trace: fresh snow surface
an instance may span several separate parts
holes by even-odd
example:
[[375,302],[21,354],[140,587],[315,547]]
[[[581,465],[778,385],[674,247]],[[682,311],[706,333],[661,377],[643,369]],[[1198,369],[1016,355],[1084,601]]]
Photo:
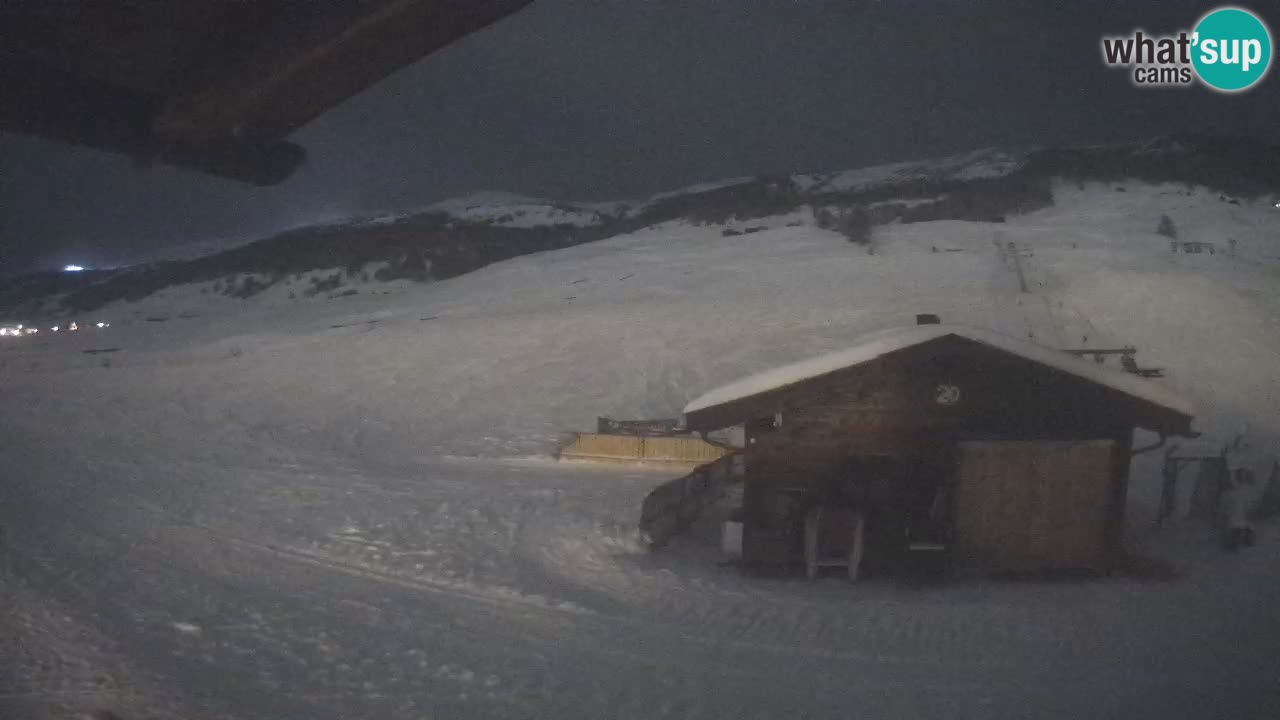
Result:
[[593,209],[508,193],[494,192],[483,192],[447,200],[426,207],[427,211],[444,212],[458,219],[476,222],[488,222],[502,227],[525,228],[562,224],[582,227],[600,224],[602,220],[601,213]]
[[947,336],[959,336],[1079,377],[1189,416],[1195,414],[1192,405],[1151,381],[1054,349],[983,329],[954,325],[937,324],[896,328],[879,331],[855,340],[851,347],[759,373],[715,389],[695,399],[683,409],[689,413],[778,389],[861,364],[891,353]]
[[[1125,182],[1125,194],[1105,185],[1056,185],[1057,205],[998,224],[953,221],[877,227],[873,254],[815,226],[805,211],[751,222],[764,230],[725,238],[722,226],[672,222],[587,245],[522,257],[439,283],[362,283],[356,296],[287,297],[303,280],[239,301],[191,286],[93,313],[111,327],[0,342],[0,527],[3,531],[0,631],[0,718],[68,717],[109,706],[126,718],[658,718],[895,717],[928,718],[1279,718],[1280,530],[1262,524],[1257,548],[1226,556],[1210,529],[1182,519],[1154,529],[1161,452],[1134,458],[1127,536],[1181,573],[1169,582],[1115,579],[1086,582],[965,582],[938,589],[748,578],[721,564],[714,525],[701,525],[660,552],[645,552],[635,533],[641,499],[672,472],[557,464],[546,458],[562,431],[592,429],[596,417],[673,417],[693,398],[736,378],[848,347],[867,333],[911,323],[916,312],[1053,347],[1136,345],[1138,363],[1167,369],[1154,383],[1194,402],[1201,445],[1214,452],[1244,432],[1230,459],[1265,478],[1280,445],[1280,212],[1267,203],[1226,204],[1204,189]],[[1237,257],[1174,255],[1154,228],[1167,213],[1186,240],[1237,241]],[[1007,243],[1016,243],[1030,293],[1021,290]]]
[[[460,220],[513,228],[530,228],[558,225],[585,227],[599,225],[611,218],[638,216],[659,202],[676,197],[699,194],[752,182],[756,177],[740,176],[709,181],[655,194],[645,199],[585,202],[564,202],[501,191],[482,191],[443,200],[413,211],[379,213],[366,216],[331,215],[310,218],[291,229],[320,225],[372,226],[393,224],[423,212],[442,212]],[[946,180],[969,180],[999,177],[1019,169],[1025,161],[1023,156],[993,149],[984,149],[946,158],[890,164],[823,174],[795,174],[790,179],[803,194],[869,189],[881,185],[923,179]],[[236,245],[243,242],[212,241],[157,255],[149,259],[190,258]],[[913,206],[930,200],[913,198],[893,201]]]
[[878,186],[915,180],[972,180],[994,178],[1010,174],[1023,166],[1026,160],[1023,156],[993,149],[983,149],[960,155],[943,158],[890,164],[850,170],[833,174],[824,179],[811,175],[799,175],[792,178],[804,189],[813,193],[872,189]]

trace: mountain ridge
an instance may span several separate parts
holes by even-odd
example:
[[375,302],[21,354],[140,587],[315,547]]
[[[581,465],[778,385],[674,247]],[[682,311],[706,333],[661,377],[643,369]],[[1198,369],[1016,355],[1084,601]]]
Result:
[[346,275],[372,272],[376,280],[430,281],[454,277],[504,259],[601,240],[671,220],[705,225],[770,216],[808,207],[864,212],[869,226],[951,219],[1001,222],[1008,215],[1024,213],[1053,203],[1050,180],[1121,182],[1127,179],[1202,185],[1226,194],[1250,197],[1280,191],[1280,148],[1246,138],[1181,133],[1124,144],[1066,146],[1016,151],[988,148],[957,155],[832,172],[734,178],[698,184],[635,201],[577,203],[488,190],[438,202],[417,211],[354,218],[291,229],[213,254],[79,273],[42,272],[11,278],[0,286],[0,312],[50,315],[91,310],[117,300],[137,300],[171,286],[221,280],[223,294],[246,299],[289,277],[320,270],[339,270]]

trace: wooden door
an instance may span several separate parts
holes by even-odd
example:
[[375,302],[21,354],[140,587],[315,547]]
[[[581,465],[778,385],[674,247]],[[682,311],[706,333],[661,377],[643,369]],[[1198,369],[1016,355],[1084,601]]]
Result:
[[1106,529],[1112,501],[1111,490],[1115,444],[1111,439],[1069,442],[960,442],[954,513],[955,543],[960,560],[995,570],[1028,571],[1059,569],[1102,569],[1106,556]]

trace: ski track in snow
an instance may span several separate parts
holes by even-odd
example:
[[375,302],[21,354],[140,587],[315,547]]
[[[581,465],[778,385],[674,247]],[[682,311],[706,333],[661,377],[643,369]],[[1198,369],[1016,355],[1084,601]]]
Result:
[[[0,718],[42,717],[108,705],[163,717],[312,718],[1124,717],[1131,718],[1277,717],[1280,531],[1263,526],[1259,548],[1223,557],[1206,531],[1179,523],[1157,534],[1148,527],[1160,481],[1150,456],[1134,462],[1131,534],[1184,571],[1175,582],[973,583],[932,590],[754,579],[719,565],[713,538],[697,532],[652,555],[639,545],[634,528],[642,497],[669,473],[541,462],[561,430],[590,428],[597,415],[668,417],[701,392],[749,373],[841,348],[865,332],[910,322],[916,311],[1047,343],[1139,346],[1139,362],[1167,368],[1167,385],[1195,402],[1208,444],[1248,428],[1248,461],[1263,475],[1277,451],[1280,363],[1275,251],[1280,214],[1263,204],[1229,207],[1207,191],[1128,183],[1124,195],[1103,186],[1057,186],[1057,206],[998,224],[943,222],[877,228],[874,256],[810,225],[804,212],[756,221],[765,231],[724,238],[717,227],[670,223],[609,240],[500,263],[460,278],[425,286],[394,284],[395,295],[295,302],[270,294],[240,303],[178,287],[161,298],[103,308],[110,333],[35,338],[0,347],[3,560],[13,619],[0,623],[16,661],[0,662]],[[1185,238],[1237,238],[1241,257],[1173,256],[1153,230],[1161,212],[1171,215]],[[122,348],[107,366],[78,350],[108,343]],[[1026,294],[997,238],[1020,251]],[[50,632],[39,608],[58,608],[69,631]],[[143,319],[161,310],[199,316],[157,324]]]

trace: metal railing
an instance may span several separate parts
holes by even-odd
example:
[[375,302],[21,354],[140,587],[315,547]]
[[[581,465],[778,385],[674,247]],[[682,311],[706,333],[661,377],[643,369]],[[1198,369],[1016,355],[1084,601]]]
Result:
[[706,507],[722,497],[726,487],[744,474],[744,456],[739,452],[732,452],[716,460],[700,466],[687,475],[662,484],[648,494],[643,501],[639,526],[642,537],[651,548],[662,547],[673,537],[688,528],[700,515]]

